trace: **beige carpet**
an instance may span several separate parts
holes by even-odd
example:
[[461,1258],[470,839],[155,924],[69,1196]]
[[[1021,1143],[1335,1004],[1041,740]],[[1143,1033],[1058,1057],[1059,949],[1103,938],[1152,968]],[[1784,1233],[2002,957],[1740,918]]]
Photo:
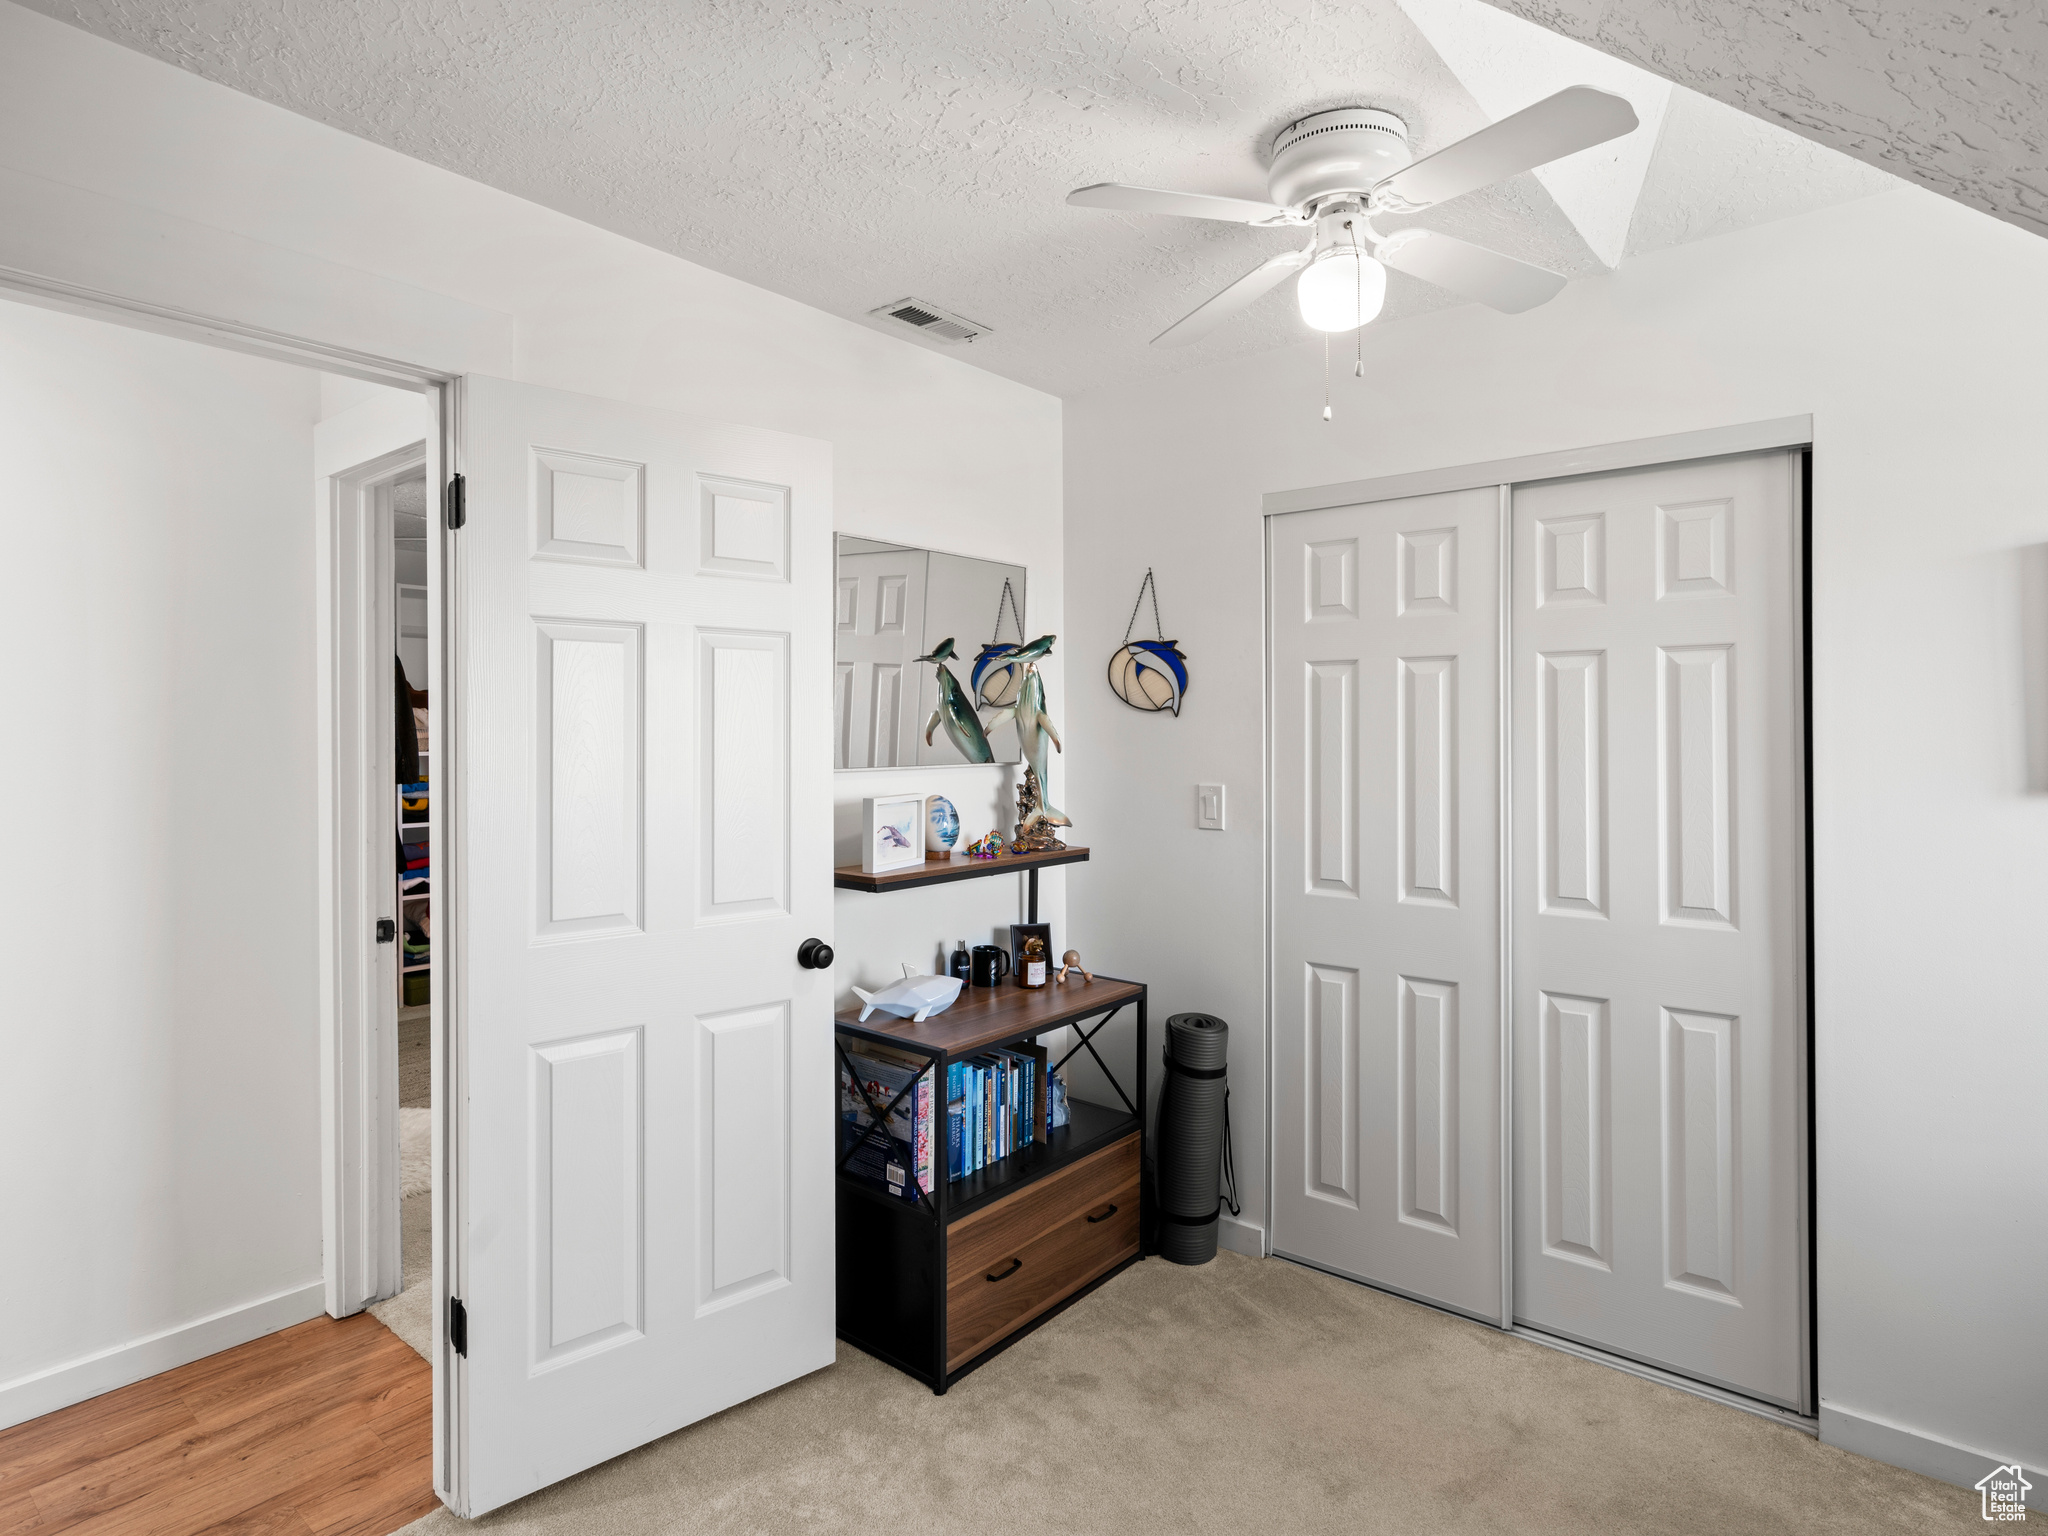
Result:
[[425,1359],[432,1360],[431,1192],[408,1194],[401,1202],[402,1258],[403,1291],[391,1299],[371,1305],[367,1310]]
[[431,1073],[430,1068],[430,1007],[421,1006],[412,1009],[401,1008],[398,1019],[399,1057],[399,1101],[402,1106],[425,1107],[430,1104]]
[[1140,1263],[940,1397],[842,1343],[836,1365],[471,1523],[439,1510],[405,1530],[454,1536],[466,1530],[630,1536],[646,1533],[980,1533],[1081,1536],[1085,1533],[1513,1533],[1864,1536],[1980,1528],[1976,1495],[1831,1448],[1793,1430],[1284,1262],[1224,1254],[1206,1267]]
[[[367,1309],[418,1353],[431,1361],[431,1110],[426,1106],[426,1010],[420,1009],[418,1021],[408,1021],[401,1015],[401,1083],[400,1136],[402,1292]],[[408,1102],[404,1089],[408,1061],[405,1041],[409,1023],[416,1022],[419,1105]]]
[[402,1106],[399,1110],[400,1128],[400,1193],[402,1199],[426,1192],[431,1189],[431,1108]]

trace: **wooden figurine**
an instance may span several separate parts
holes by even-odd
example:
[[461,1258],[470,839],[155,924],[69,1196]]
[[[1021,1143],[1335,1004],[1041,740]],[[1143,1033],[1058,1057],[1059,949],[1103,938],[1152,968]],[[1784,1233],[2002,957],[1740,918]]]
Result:
[[1018,791],[1018,808],[1019,820],[1015,828],[1015,839],[1009,846],[1011,854],[1021,854],[1064,850],[1065,846],[1052,829],[1053,825],[1040,815],[1041,796],[1040,785],[1035,769],[1027,764]]
[[1087,984],[1092,984],[1094,977],[1091,973],[1082,968],[1078,951],[1070,949],[1062,954],[1062,963],[1056,975],[1056,981],[1062,985],[1066,984],[1068,970],[1077,971]]

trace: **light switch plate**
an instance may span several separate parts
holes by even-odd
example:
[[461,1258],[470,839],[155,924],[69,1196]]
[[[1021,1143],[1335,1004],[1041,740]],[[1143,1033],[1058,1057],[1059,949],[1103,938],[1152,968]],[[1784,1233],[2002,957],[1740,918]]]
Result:
[[1221,784],[1197,784],[1196,828],[1200,830],[1214,830],[1221,831],[1225,829],[1225,786]]

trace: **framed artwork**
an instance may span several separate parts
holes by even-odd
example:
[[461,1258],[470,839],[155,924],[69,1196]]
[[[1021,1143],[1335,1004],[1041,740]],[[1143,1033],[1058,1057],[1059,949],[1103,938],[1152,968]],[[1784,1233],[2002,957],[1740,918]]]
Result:
[[925,799],[920,794],[865,798],[863,802],[863,836],[862,871],[871,874],[882,873],[922,864],[925,857]]

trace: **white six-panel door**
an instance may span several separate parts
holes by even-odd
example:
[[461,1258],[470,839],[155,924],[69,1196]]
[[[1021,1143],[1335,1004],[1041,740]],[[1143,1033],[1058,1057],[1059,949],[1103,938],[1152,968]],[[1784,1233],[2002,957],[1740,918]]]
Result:
[[437,793],[451,836],[436,863],[453,899],[436,905],[457,1027],[446,1284],[467,1310],[467,1359],[453,1356],[450,1502],[476,1515],[832,1361],[830,981],[794,960],[804,937],[830,938],[830,459],[826,445],[490,379],[467,378],[460,395],[468,522],[453,541],[454,776],[437,750]]
[[[1500,1322],[1506,1270],[1514,1321],[1807,1412],[1803,781],[1797,453],[1775,452],[1513,488],[1507,754],[1500,747],[1502,487],[1276,516],[1269,520],[1274,1082],[1273,1244],[1277,1252]],[[1505,947],[1511,971],[1510,1103],[1500,1097],[1499,963]],[[1504,1245],[1498,1177],[1504,1120],[1512,1120],[1512,1237]],[[1510,837],[1497,826],[1502,758],[1511,760]]]
[[1272,521],[1273,913],[1276,1127],[1274,1241],[1283,1253],[1498,1322],[1501,1308],[1501,1123],[1498,835],[1500,493],[1491,488],[1280,517]]
[[908,766],[919,763],[919,745],[926,717],[918,712],[925,670],[914,664],[923,647],[929,552],[917,549],[890,549],[841,552],[837,562],[834,617],[834,766],[843,769]]
[[1780,452],[1515,488],[1513,899],[1515,1315],[1519,1321],[1797,1409],[1806,1407],[1804,1259],[1803,802],[1796,455]]

